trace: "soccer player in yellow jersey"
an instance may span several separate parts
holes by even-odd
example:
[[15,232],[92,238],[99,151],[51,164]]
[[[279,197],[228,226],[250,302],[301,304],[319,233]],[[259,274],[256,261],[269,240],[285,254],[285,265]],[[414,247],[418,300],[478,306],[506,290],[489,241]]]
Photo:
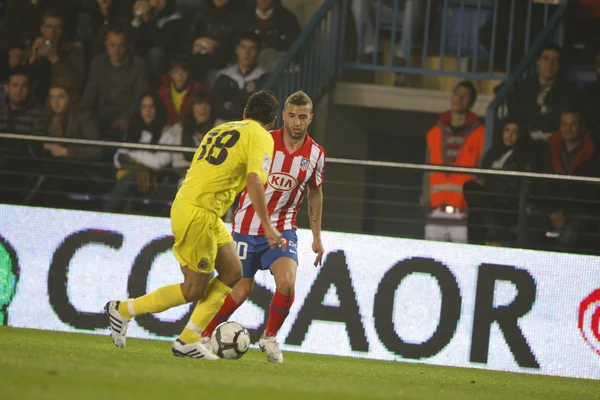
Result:
[[[171,209],[172,228],[175,240],[173,252],[180,265],[184,277],[183,283],[164,286],[139,298],[122,301],[109,301],[104,308],[108,316],[112,339],[116,346],[125,347],[127,326],[131,318],[141,315],[160,312],[193,301],[197,304],[186,327],[173,344],[172,351],[174,355],[213,360],[218,359],[207,345],[208,338],[201,339],[202,331],[215,315],[234,286],[242,276],[242,267],[232,238],[220,217],[232,204],[236,195],[247,186],[248,193],[262,223],[269,245],[273,247],[282,245],[281,235],[270,223],[264,192],[266,180],[270,169],[274,145],[272,137],[267,130],[273,126],[278,112],[278,101],[270,91],[260,91],[250,97],[245,108],[243,121],[225,123],[214,128],[206,134],[196,153]],[[215,268],[218,274],[215,278],[209,279]]]

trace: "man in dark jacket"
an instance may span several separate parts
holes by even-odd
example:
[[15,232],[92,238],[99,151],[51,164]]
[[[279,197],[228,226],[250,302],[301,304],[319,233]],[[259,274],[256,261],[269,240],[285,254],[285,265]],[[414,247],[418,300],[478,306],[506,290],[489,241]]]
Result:
[[532,140],[545,141],[553,134],[558,131],[560,124],[560,112],[568,102],[572,102],[580,97],[579,91],[575,85],[560,76],[561,60],[561,48],[553,44],[548,44],[541,51],[537,61],[537,74],[529,78],[517,86],[509,95],[507,99],[509,114],[525,122],[530,129]]
[[[0,132],[40,135],[45,135],[44,110],[40,105],[32,105],[30,101],[30,81],[26,71],[21,68],[16,68],[10,71],[5,88],[7,95],[6,103],[0,105]],[[35,143],[23,141],[12,141],[0,140],[0,170],[14,172],[0,176],[0,185],[10,188],[0,191],[0,202],[20,202],[27,193],[29,182],[26,175],[21,175],[13,173],[29,174],[32,170],[31,160],[41,153],[41,146]]]
[[220,71],[213,89],[213,94],[215,114],[217,119],[216,124],[218,124],[228,121],[241,119],[245,105],[250,95],[259,89],[262,85],[267,75],[257,64],[259,51],[258,36],[250,32],[241,36],[236,47],[237,64]]
[[40,29],[41,35],[36,38],[29,51],[27,62],[31,69],[32,78],[36,84],[35,92],[38,102],[42,103],[47,99],[49,87],[52,81],[60,81],[71,87],[78,93],[83,84],[85,72],[84,56],[81,48],[74,43],[63,40],[63,16],[53,11],[49,11],[43,17]]
[[[597,248],[597,242],[590,235],[597,230],[599,190],[598,185],[566,180],[554,180],[535,183],[533,191],[533,208],[538,218],[533,218],[533,228],[541,229],[542,233],[532,231],[532,235],[538,246],[555,250],[574,250],[579,251]],[[548,139],[547,162],[541,164],[541,172],[565,175],[600,177],[600,160],[594,149],[594,145],[585,129],[584,113],[577,107],[567,107],[560,115],[560,130]]]
[[259,59],[259,66],[268,72],[272,71],[290,48],[300,33],[300,27],[297,19],[294,14],[281,5],[280,0],[256,0],[256,8],[250,11],[244,19],[244,30],[255,33],[259,36],[260,44],[262,49]]
[[106,48],[106,53],[96,56],[92,61],[89,78],[80,103],[81,108],[93,111],[99,122],[101,133],[107,139],[122,139],[127,127],[128,122],[134,112],[135,106],[141,95],[149,90],[145,63],[141,58],[127,53],[127,42],[125,32],[117,27],[113,27],[108,32],[105,44]]
[[12,44],[25,47],[31,46],[34,40],[39,34],[39,28],[43,17],[49,10],[57,10],[64,18],[64,24],[65,36],[69,39],[74,38],[75,24],[75,17],[74,13],[75,7],[72,0],[6,0],[4,19],[5,27],[0,30],[0,37]]
[[203,0],[192,24],[192,29],[189,38],[189,48],[192,53],[193,70],[197,81],[201,82],[205,80],[205,76],[208,71],[223,68],[231,58],[236,33],[239,28],[243,11],[240,7],[241,2],[229,0]]

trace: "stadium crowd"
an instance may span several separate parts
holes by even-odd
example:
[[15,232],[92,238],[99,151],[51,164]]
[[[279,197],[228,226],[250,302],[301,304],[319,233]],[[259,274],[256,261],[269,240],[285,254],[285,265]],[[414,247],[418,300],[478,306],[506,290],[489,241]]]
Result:
[[[460,82],[451,94],[451,110],[441,114],[438,122],[427,134],[427,162],[431,164],[591,177],[600,178],[600,154],[596,148],[600,134],[597,111],[600,107],[597,94],[600,87],[600,56],[597,64],[598,82],[582,91],[562,75],[563,50],[555,44],[546,44],[537,57],[537,73],[517,85],[507,96],[507,111],[489,151],[483,154],[485,130],[478,116],[471,111],[477,97],[477,90],[470,81]],[[460,242],[485,243],[492,245],[515,245],[519,220],[517,212],[522,204],[526,215],[529,247],[552,250],[598,252],[600,220],[600,185],[564,180],[524,180],[518,177],[490,175],[478,176],[433,172],[425,176],[421,201],[427,215],[425,230],[425,239]],[[521,203],[521,195],[525,196],[526,205]]]
[[[210,127],[225,121],[240,119],[248,96],[259,88],[301,32],[297,18],[276,0],[198,0],[193,11],[182,16],[173,0],[7,0],[0,30],[0,62],[7,71],[0,109],[0,132],[196,147]],[[491,149],[484,155],[484,128],[480,117],[471,112],[478,93],[471,81],[459,82],[451,96],[451,107],[427,134],[427,163],[436,164],[600,177],[600,153],[594,145],[600,137],[600,54],[597,61],[598,82],[582,88],[569,81],[561,71],[566,57],[560,46],[549,44],[538,54],[536,75],[519,84],[508,96],[508,111]],[[430,173],[425,177],[421,199],[426,215],[425,235],[427,239],[502,245],[515,245],[518,225],[516,211],[521,207],[527,213],[528,247],[562,250],[581,249],[598,252],[600,186],[566,181],[539,180],[524,184],[519,178]],[[0,202],[52,205],[65,200],[54,195],[58,191],[107,194],[100,208],[106,211],[139,212],[130,201],[136,197],[171,199],[186,170],[191,154],[78,146],[3,141],[0,170],[18,171],[14,174],[3,174]],[[94,165],[109,161],[115,166],[109,178]],[[410,43],[402,42],[395,57],[400,65]],[[416,7],[412,12],[421,16],[420,2],[406,0],[403,7]],[[362,55],[372,56],[373,44],[367,40]],[[360,21],[358,1],[351,2],[355,18]],[[528,204],[520,204],[521,194],[528,192]]]
[[[196,2],[190,19],[176,9],[176,0],[8,0],[5,5],[0,32],[0,61],[6,69],[0,111],[0,131],[25,134],[171,145],[195,146],[215,123],[240,119],[248,97],[260,88],[268,74],[280,60],[301,31],[297,18],[276,0],[239,1],[235,0],[204,0]],[[106,180],[90,162],[113,162],[117,182],[103,207],[104,211],[129,211],[131,195],[158,196],[163,182],[175,183],[165,196],[171,198],[191,155],[162,152],[116,150],[108,148],[3,141],[2,146],[2,170],[18,171],[22,175],[3,176],[2,202],[21,202],[32,194],[44,205],[65,201],[52,195],[52,191],[103,192],[106,188],[97,182]],[[45,161],[57,159],[70,162],[69,179],[64,179],[56,168],[65,171],[65,165]]]

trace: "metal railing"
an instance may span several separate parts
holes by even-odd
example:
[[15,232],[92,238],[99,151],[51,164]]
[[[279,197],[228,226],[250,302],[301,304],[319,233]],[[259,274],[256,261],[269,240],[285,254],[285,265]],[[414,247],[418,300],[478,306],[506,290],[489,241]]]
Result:
[[[500,221],[511,221],[508,228],[514,237],[511,246],[538,248],[528,239],[533,236],[551,240],[556,233],[543,224],[548,223],[547,210],[539,206],[549,203],[564,202],[588,211],[571,216],[579,223],[597,228],[579,234],[587,243],[600,241],[600,198],[583,201],[569,193],[559,199],[530,189],[541,186],[541,180],[585,184],[587,189],[599,191],[600,178],[513,171],[360,160],[329,157],[325,190],[324,229],[405,237],[422,238],[426,217],[419,200],[423,173],[435,171],[472,174],[485,180],[494,176],[510,177],[520,180],[521,191],[511,193],[487,193],[482,198],[496,199],[487,205],[468,208],[472,214],[495,214]],[[114,167],[111,162],[95,162],[5,155],[0,153],[0,161],[10,161],[11,165],[32,166],[24,170],[0,169],[0,182],[9,177],[19,181],[27,180],[32,184],[18,203],[31,205],[102,210],[116,181]],[[70,144],[184,153],[194,153],[197,148],[62,138],[0,133],[0,139]],[[129,195],[123,199],[138,204],[134,209],[137,213],[166,216],[177,187],[177,178],[160,181],[160,195]],[[581,247],[568,247],[567,251],[591,253],[600,251],[597,245]],[[92,169],[97,172],[93,179],[75,175],[73,170]],[[494,201],[504,198],[513,206],[496,208]],[[488,230],[488,225],[479,222],[471,224],[470,229]],[[17,190],[1,183],[0,195]],[[304,209],[299,219],[300,227],[307,227]],[[168,167],[160,172],[167,174],[175,172]],[[35,168],[37,162],[42,166]]]
[[274,91],[279,99],[284,99],[291,93],[302,90],[310,96],[315,104],[334,85],[338,67],[339,49],[339,43],[343,38],[342,22],[343,2],[336,0],[326,0],[309,22],[283,59],[269,76],[262,88]]
[[[432,75],[473,79],[505,81],[513,72],[518,61],[531,51],[535,39],[543,36],[547,40],[549,31],[541,32],[542,28],[551,22],[557,25],[553,31],[553,41],[562,43],[564,32],[562,25],[558,25],[567,6],[568,0],[562,0],[559,6],[548,4],[534,4],[532,0],[394,0],[392,5],[381,0],[348,0],[344,5],[351,8],[358,36],[354,59],[341,63],[342,69],[353,69],[392,72],[409,75]],[[387,42],[384,50],[388,53],[386,58],[379,56],[383,52],[382,39]],[[436,65],[431,64],[429,57],[433,57]]]

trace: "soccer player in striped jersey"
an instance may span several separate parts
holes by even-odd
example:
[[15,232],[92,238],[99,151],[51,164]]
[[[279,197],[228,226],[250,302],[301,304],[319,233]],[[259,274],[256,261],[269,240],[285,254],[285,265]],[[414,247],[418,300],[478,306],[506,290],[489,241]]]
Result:
[[254,276],[258,270],[270,270],[275,279],[276,290],[271,303],[266,329],[259,341],[259,346],[267,355],[267,361],[274,363],[283,363],[283,358],[276,335],[287,316],[294,300],[294,290],[298,261],[296,228],[297,214],[307,188],[310,224],[313,236],[312,250],[317,254],[314,265],[321,265],[324,249],[320,236],[322,211],[322,186],[325,161],[325,151],[307,133],[307,129],[312,120],[312,101],[304,92],[298,91],[287,98],[283,112],[284,127],[271,132],[275,144],[273,160],[265,189],[271,223],[281,234],[286,243],[286,248],[270,248],[264,236],[265,232],[248,196],[247,190],[243,192],[233,218],[233,236],[243,268],[243,277],[235,286],[216,315],[202,333],[202,337],[209,337],[217,326],[228,319],[236,309],[240,307],[250,294],[254,285]]

